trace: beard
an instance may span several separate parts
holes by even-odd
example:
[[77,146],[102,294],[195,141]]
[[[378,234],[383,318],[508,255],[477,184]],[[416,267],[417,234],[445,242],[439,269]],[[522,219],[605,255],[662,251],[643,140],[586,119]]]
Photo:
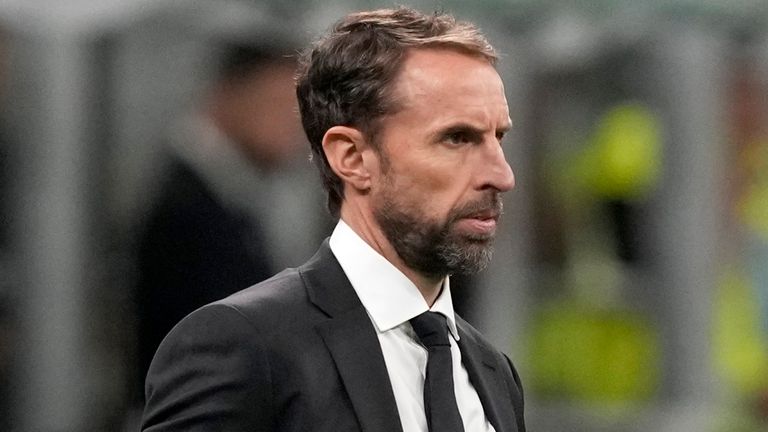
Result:
[[443,222],[428,218],[419,206],[405,205],[392,188],[388,188],[382,192],[381,201],[382,205],[375,207],[373,215],[385,235],[405,264],[410,268],[426,276],[437,278],[452,274],[470,275],[484,270],[492,257],[494,234],[462,233],[456,226],[459,221],[480,212],[491,210],[500,215],[503,207],[499,191],[489,191],[481,198],[464,204],[451,210]]

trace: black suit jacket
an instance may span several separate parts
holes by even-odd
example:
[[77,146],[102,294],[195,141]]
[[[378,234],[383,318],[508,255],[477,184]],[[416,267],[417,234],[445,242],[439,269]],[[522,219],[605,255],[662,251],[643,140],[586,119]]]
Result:
[[[312,259],[299,268],[286,270],[268,280],[194,312],[173,329],[161,345],[151,365],[146,382],[146,404],[142,427],[144,431],[346,431],[389,432],[402,431],[394,396],[377,336],[370,319],[326,241]],[[522,390],[518,376],[508,359],[492,347],[465,321],[457,319],[463,363],[483,405],[487,417],[497,432],[524,432]]]

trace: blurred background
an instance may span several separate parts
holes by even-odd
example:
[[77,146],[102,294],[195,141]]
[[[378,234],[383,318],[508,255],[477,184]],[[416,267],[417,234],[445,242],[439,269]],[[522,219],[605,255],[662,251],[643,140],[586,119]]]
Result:
[[[504,149],[517,177],[517,188],[506,197],[506,215],[492,267],[478,277],[457,280],[457,309],[514,359],[525,384],[527,422],[531,431],[664,431],[747,432],[768,430],[768,3],[762,0],[533,1],[529,0],[413,1],[409,4],[423,10],[444,9],[480,25],[503,56],[500,65],[515,128]],[[332,227],[295,112],[291,83],[294,53],[348,11],[396,4],[376,1],[1,0],[0,15],[0,431],[137,431],[142,401],[142,376],[148,357],[168,327],[195,306],[251,284],[284,267],[298,265],[310,256]]]

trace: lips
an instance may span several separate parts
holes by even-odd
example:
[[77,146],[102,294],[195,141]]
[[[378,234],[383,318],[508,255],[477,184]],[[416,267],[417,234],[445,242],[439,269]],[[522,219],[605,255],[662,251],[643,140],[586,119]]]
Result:
[[470,202],[463,206],[455,212],[455,216],[451,219],[467,229],[481,235],[492,235],[495,231],[498,220],[503,211],[503,204],[500,198],[499,194],[491,194],[480,199]]
[[489,209],[482,211],[473,213],[464,217],[464,218],[469,219],[476,219],[482,221],[487,221],[489,220],[498,221],[500,215],[500,211],[493,209]]
[[502,213],[503,207],[501,201],[494,200],[490,203],[485,203],[485,205],[479,206],[476,205],[469,209],[461,213],[460,219],[474,219],[484,221],[488,221],[490,220],[497,221]]
[[485,239],[493,237],[497,227],[497,222],[500,216],[500,212],[495,209],[487,209],[479,211],[475,211],[464,216],[459,220],[457,226],[474,236],[478,236]]

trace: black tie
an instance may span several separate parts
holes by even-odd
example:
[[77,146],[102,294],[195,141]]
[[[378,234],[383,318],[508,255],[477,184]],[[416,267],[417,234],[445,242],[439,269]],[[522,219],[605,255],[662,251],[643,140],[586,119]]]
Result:
[[420,341],[428,349],[428,357],[424,387],[424,403],[429,432],[465,432],[455,397],[452,367],[452,359],[446,319],[443,315],[433,312],[426,312],[410,320],[410,321]]

